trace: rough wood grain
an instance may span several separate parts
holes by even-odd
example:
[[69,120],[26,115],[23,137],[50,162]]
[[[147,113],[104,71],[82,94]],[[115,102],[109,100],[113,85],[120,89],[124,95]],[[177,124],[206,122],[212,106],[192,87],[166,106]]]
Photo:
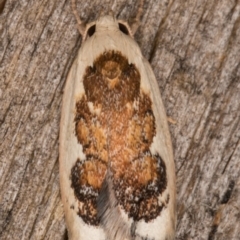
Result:
[[[159,83],[168,116],[175,120],[176,124],[170,124],[174,150],[177,174],[178,210],[177,239],[217,240],[240,239],[240,81],[240,0],[154,0],[145,2],[141,25],[136,35],[136,39],[146,57],[151,63]],[[27,239],[62,239],[66,236],[62,205],[60,201],[58,167],[58,142],[60,111],[63,89],[67,74],[81,42],[70,6],[69,0],[2,0],[0,15],[0,167],[0,239],[8,240]],[[96,18],[101,9],[107,9],[111,1],[85,0],[78,0],[78,8],[81,18],[87,21]],[[137,1],[120,1],[116,1],[114,12],[121,18],[128,19],[135,16],[137,9]]]

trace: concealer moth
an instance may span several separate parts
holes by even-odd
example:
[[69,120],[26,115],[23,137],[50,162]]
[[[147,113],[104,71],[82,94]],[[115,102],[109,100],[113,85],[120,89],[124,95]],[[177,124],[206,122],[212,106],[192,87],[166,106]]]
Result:
[[[77,14],[75,0],[72,0],[73,11],[78,23],[78,28],[84,40],[68,75],[63,98],[60,129],[60,179],[61,193],[68,233],[68,239],[73,240],[171,240],[175,238],[176,215],[175,210],[175,169],[171,142],[166,115],[155,76],[148,61],[143,57],[140,49],[133,37],[136,30],[136,25],[131,27],[123,21],[117,20],[112,14],[98,16],[97,20],[84,26]],[[139,20],[143,3],[140,1],[140,9],[135,19]]]

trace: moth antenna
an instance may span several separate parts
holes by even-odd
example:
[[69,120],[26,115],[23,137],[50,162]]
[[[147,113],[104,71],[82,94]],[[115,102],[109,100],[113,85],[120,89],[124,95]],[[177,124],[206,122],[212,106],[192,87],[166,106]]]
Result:
[[116,8],[116,1],[115,0],[111,0],[111,9],[114,13],[114,9]]
[[131,25],[131,30],[133,35],[135,34],[140,24],[140,19],[142,15],[143,9],[144,0],[140,0],[138,11],[138,12]]
[[86,27],[85,23],[83,23],[78,14],[76,4],[76,0],[72,0],[71,4],[72,6],[72,10],[75,17],[77,21],[77,27],[79,32],[83,37],[85,32]]
[[113,1],[111,1],[112,4],[110,5],[109,3],[108,8],[108,9],[107,13],[112,16],[114,17],[114,13],[112,7],[113,6]]

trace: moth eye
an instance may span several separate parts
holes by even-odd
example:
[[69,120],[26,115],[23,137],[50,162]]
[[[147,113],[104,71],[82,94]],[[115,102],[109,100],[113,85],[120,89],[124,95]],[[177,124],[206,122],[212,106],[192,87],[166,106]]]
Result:
[[87,34],[90,38],[95,32],[96,26],[95,24],[93,25],[88,29]]
[[124,24],[120,23],[118,23],[119,27],[119,30],[124,33],[124,34],[129,35],[129,33],[128,29]]

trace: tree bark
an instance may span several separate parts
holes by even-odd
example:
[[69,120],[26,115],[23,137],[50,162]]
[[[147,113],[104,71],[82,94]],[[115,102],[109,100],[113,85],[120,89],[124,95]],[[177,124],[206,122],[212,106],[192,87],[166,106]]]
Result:
[[[178,216],[176,240],[196,239],[211,240],[240,239],[240,131],[240,0],[154,0],[145,2],[140,26],[135,37],[141,48],[144,56],[150,61],[158,81],[168,116],[176,122],[170,125],[175,158],[177,178],[177,210]],[[70,0],[0,0],[0,6],[0,140],[0,239],[8,240],[29,239],[66,239],[66,231],[63,210],[60,198],[59,186],[58,143],[62,95],[67,74],[81,44],[81,40],[70,5]],[[77,0],[79,16],[86,22],[96,19],[102,9],[108,9],[112,1],[88,0]],[[114,13],[119,18],[127,20],[135,16],[138,6],[138,1],[118,0],[114,6]]]

